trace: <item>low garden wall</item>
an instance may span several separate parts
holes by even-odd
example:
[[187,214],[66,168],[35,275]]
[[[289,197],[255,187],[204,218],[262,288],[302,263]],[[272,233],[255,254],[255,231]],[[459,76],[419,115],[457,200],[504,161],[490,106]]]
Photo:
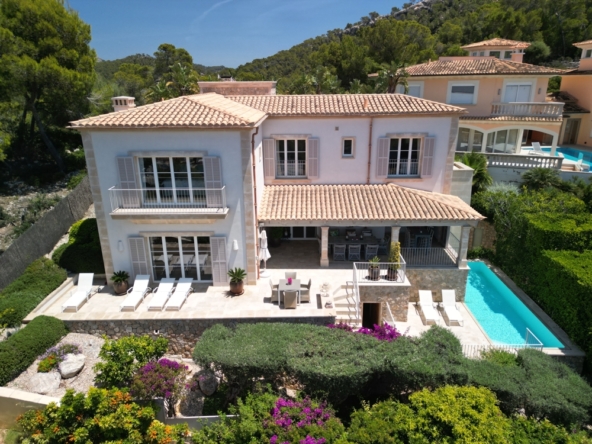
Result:
[[56,398],[4,387],[0,387],[0,429],[13,429],[16,425],[16,418],[27,411],[41,409],[45,407],[51,402],[60,403],[60,399]]
[[[410,296],[410,284],[407,282],[400,285],[359,285],[360,303],[383,303],[388,304],[393,315],[395,321],[400,322],[407,322],[409,298]],[[382,319],[389,319],[388,313],[383,313]]]
[[419,290],[432,290],[434,302],[441,302],[442,298],[441,289],[454,289],[456,292],[456,298],[457,302],[464,302],[469,268],[461,269],[455,268],[445,269],[407,268],[406,275],[411,285],[409,292],[409,302],[418,302]]

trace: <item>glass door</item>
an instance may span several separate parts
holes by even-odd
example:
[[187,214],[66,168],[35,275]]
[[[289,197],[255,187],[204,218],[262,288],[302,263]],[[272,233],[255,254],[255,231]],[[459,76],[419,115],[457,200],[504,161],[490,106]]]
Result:
[[190,278],[196,281],[212,281],[212,270],[210,237],[183,236],[155,236],[149,238],[150,250],[154,280],[159,281],[164,278]]

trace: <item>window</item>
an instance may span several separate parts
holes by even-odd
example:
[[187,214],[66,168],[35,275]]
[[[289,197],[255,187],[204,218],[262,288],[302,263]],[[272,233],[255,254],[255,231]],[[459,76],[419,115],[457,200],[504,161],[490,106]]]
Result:
[[589,49],[585,51],[585,58],[591,58],[592,56],[592,49]]
[[419,175],[419,160],[420,154],[421,138],[390,138],[388,172],[388,176],[415,176]]
[[306,177],[306,139],[280,139],[276,141],[276,177]]
[[476,56],[479,54],[476,52],[472,52],[471,54],[472,56]]
[[504,59],[511,59],[512,55],[512,51],[505,51],[504,54]]
[[500,57],[500,53],[501,55],[500,51],[490,51],[489,54],[491,57],[495,57],[499,59]]
[[355,139],[353,138],[343,138],[342,141],[342,157],[347,158],[353,158],[354,156],[354,143]]
[[405,93],[405,88],[402,84],[397,85],[396,92],[400,94],[405,94],[415,97],[421,98],[423,94],[423,82],[409,82],[407,88],[407,92]]
[[205,188],[203,158],[199,157],[138,157],[140,176],[140,181],[145,202],[164,203],[180,203],[184,202],[195,203],[205,199]]
[[474,104],[476,95],[476,85],[464,84],[466,85],[452,85],[450,91],[448,103],[453,104]]
[[490,153],[492,152],[497,153],[515,153],[517,144],[518,129],[512,129],[510,130],[503,130],[495,132],[489,133],[487,138],[486,147],[486,151]]
[[152,261],[153,275],[155,281],[159,281],[164,278],[191,278],[198,281],[203,280],[208,281],[212,280],[212,270],[210,237],[192,236],[157,236],[149,238],[150,249],[150,253]]
[[509,84],[505,86],[504,99],[503,101],[506,103],[517,102],[529,102],[531,99],[531,94],[532,84],[528,83],[526,84]]
[[483,139],[483,133],[479,131],[461,127],[459,130],[457,145],[456,150],[465,152],[467,151],[480,152]]
[[484,53],[486,52],[482,51],[478,54],[482,57],[486,54]]

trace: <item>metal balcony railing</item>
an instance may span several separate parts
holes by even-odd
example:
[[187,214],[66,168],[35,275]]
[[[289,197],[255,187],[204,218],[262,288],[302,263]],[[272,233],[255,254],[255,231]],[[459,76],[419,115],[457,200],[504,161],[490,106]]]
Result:
[[564,103],[556,102],[520,102],[500,103],[492,103],[491,115],[496,116],[510,116],[533,117],[562,117]]
[[405,176],[417,176],[419,173],[419,162],[415,161],[410,162],[406,161],[402,161],[398,162],[396,161],[389,161],[388,170],[388,177]]
[[401,248],[401,255],[405,257],[405,260],[408,266],[413,267],[456,267],[457,257],[457,252],[452,247],[448,246],[447,248],[440,247],[420,248],[413,248],[409,247]]
[[293,160],[289,160],[284,162],[278,161],[276,168],[276,177],[306,177],[306,161],[301,160],[297,161]]
[[406,266],[406,262],[401,255],[400,258],[400,262],[396,263],[382,262],[377,263],[363,262],[354,262],[354,282],[358,285],[380,283],[400,283],[405,281]]
[[219,188],[163,188],[157,189],[153,188],[125,189],[113,187],[109,189],[112,211],[113,212],[124,210],[128,210],[136,212],[157,212],[164,209],[191,210],[202,209],[197,212],[217,212],[222,209],[226,209],[226,202],[225,187]]

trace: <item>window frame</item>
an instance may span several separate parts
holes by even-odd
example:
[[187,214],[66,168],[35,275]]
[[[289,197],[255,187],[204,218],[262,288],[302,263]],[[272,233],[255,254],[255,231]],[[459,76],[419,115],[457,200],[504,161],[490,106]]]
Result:
[[[344,159],[354,159],[355,157],[355,137],[347,136],[341,138],[341,157]],[[345,141],[347,141],[348,140],[352,142],[351,147],[351,154],[347,155],[345,153]]]
[[585,49],[584,51],[583,49],[584,57],[582,58],[592,58],[592,49]]
[[506,94],[506,87],[511,86],[530,85],[531,88],[530,92],[530,96],[527,102],[534,102],[534,97],[536,93],[536,79],[528,78],[523,79],[504,79],[502,87],[502,94],[500,99],[500,103],[521,103],[519,102],[505,102],[504,98]]
[[[472,80],[467,80],[465,81],[450,81],[448,82],[446,103],[448,104],[462,106],[467,106],[476,105],[478,101],[479,87],[479,80],[470,81]],[[474,86],[473,98],[472,103],[454,103],[451,101],[452,95],[452,88],[455,86]]]
[[504,56],[503,60],[511,60],[513,52],[514,51],[508,50],[510,51],[506,50],[504,52]]
[[[423,98],[424,94],[424,81],[412,81],[408,82],[408,88],[413,87],[419,87],[419,95],[417,96],[413,96],[411,97]],[[408,93],[405,93],[403,85],[398,84],[396,93],[409,95],[412,96]]]
[[[385,135],[389,139],[389,152],[387,170],[387,179],[413,178],[413,179],[421,177],[421,173],[425,143],[426,133],[390,133]],[[410,143],[409,156],[411,156],[412,151],[412,139],[419,139],[419,145],[417,161],[417,174],[390,174],[391,152],[390,146],[392,139],[399,139],[399,144],[397,152],[398,154],[396,163],[398,169],[401,161],[401,146],[402,148],[401,139],[409,139]],[[408,166],[408,171],[411,169]],[[410,163],[408,158],[408,163]]]
[[[183,256],[185,252],[182,248],[182,238],[193,237],[193,252],[198,259],[199,254],[205,252],[199,249],[199,238],[208,238],[209,251],[208,249],[210,262],[208,267],[213,268],[212,259],[212,244],[211,240],[212,234],[176,232],[151,232],[149,233],[141,233],[145,239],[148,247],[148,253],[150,272],[154,282],[160,282],[161,278],[157,277],[155,273],[154,253],[152,243],[152,238],[160,238],[162,243],[162,255],[168,259],[163,261],[164,267],[164,275],[170,278],[171,272],[168,256],[173,253],[169,252],[166,240],[168,238],[176,238],[178,251],[174,251],[179,255],[179,267],[182,277],[186,276],[185,274],[189,266],[183,263]],[[204,282],[206,283],[213,282],[213,270],[212,270],[210,279],[202,279],[202,272],[199,261],[195,266],[197,279],[193,279],[193,282]],[[207,265],[207,256],[204,262],[204,269]]]
[[[308,135],[281,135],[277,136],[273,136],[275,143],[274,155],[275,165],[275,179],[306,179],[308,176],[308,162],[309,156],[308,149],[309,145],[308,141],[309,137]],[[288,161],[287,157],[288,143],[289,140],[294,140],[295,144],[295,153],[296,161],[298,161],[298,141],[303,140],[305,144],[304,155],[304,175],[289,175],[285,173],[288,171]],[[284,141],[284,175],[278,175],[279,165],[280,165],[278,157],[279,147],[279,142]],[[295,168],[295,172],[297,172],[298,168]]]

